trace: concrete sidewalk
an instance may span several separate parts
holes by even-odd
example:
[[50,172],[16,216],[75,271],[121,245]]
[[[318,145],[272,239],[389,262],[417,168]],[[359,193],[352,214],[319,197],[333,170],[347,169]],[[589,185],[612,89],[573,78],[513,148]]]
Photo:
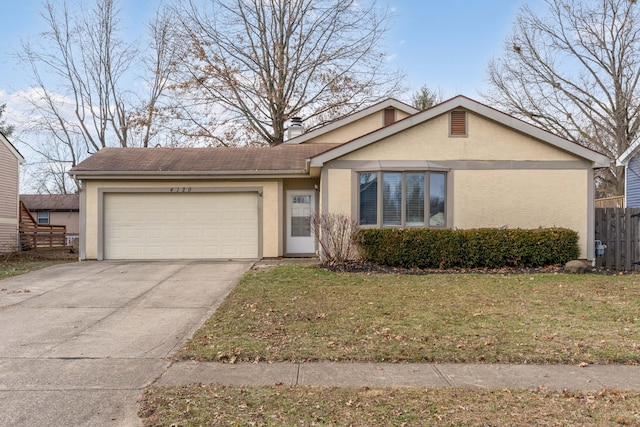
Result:
[[287,384],[304,386],[381,387],[472,387],[502,389],[507,388],[531,389],[541,387],[551,390],[598,390],[603,388],[632,391],[640,391],[640,366],[612,365],[590,365],[583,367],[571,365],[518,365],[496,364],[402,364],[380,363],[334,363],[330,362],[308,363],[247,363],[233,364],[190,362],[176,362],[153,384],[163,386],[183,385],[193,383],[205,383],[236,386]]

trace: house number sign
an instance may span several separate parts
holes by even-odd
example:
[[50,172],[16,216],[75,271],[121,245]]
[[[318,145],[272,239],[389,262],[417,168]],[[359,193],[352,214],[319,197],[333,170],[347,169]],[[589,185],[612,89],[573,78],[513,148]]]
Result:
[[190,187],[171,187],[170,190],[170,192],[176,192],[183,193],[187,193],[192,191],[192,188]]

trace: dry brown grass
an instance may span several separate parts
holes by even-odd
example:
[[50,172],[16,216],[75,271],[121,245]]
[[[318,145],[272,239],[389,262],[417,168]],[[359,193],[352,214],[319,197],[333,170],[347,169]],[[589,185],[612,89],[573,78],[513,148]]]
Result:
[[[184,359],[221,361],[322,360],[438,362],[578,363],[639,363],[640,330],[636,327],[640,310],[640,276],[577,276],[557,274],[511,275],[445,274],[414,276],[395,274],[362,274],[334,273],[314,267],[289,266],[249,273],[179,354]],[[236,388],[201,384],[181,387],[148,387],[141,401],[140,414],[147,426],[223,425],[228,426],[543,426],[607,426],[640,425],[640,394],[605,390],[597,392],[550,392],[546,390],[424,389],[399,388],[393,389],[292,387],[283,385]]]
[[413,389],[324,388],[279,386],[238,388],[204,385],[170,388],[149,388],[141,401],[141,415],[146,426],[352,426],[356,427],[383,426],[602,426],[638,425],[640,421],[640,395],[636,393],[621,393],[609,390],[589,393],[561,392],[550,392],[543,390]]
[[0,254],[0,280],[19,275],[58,264],[63,263],[76,261],[79,257],[75,254],[71,253],[68,248],[63,250],[45,250],[9,253],[4,254]]
[[511,275],[452,274],[423,275],[333,273],[316,267],[288,266],[249,272],[213,316],[179,354],[179,358],[209,361],[279,361],[300,360],[421,362],[540,363],[568,364],[579,363],[640,363],[640,330],[636,325],[640,311],[640,276],[565,275],[561,274]]

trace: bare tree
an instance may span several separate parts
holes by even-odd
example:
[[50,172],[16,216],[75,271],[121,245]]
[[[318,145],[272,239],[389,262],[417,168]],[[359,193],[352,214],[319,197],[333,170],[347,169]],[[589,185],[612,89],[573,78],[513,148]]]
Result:
[[164,7],[157,12],[155,17],[149,24],[150,41],[145,54],[141,56],[146,74],[149,78],[143,78],[148,88],[147,98],[140,102],[140,108],[134,109],[130,116],[130,125],[136,135],[139,135],[140,145],[144,147],[148,147],[153,138],[163,130],[167,136],[172,132],[161,127],[170,115],[166,110],[171,108],[161,102],[171,82],[172,77],[176,70],[180,57],[180,50],[174,39],[174,28],[178,23],[170,9]]
[[[21,125],[23,131],[32,134],[23,141],[41,157],[33,162],[32,175],[39,180],[42,191],[51,188],[66,192],[75,190],[66,177],[58,177],[89,154],[108,146],[147,146],[157,133],[158,104],[167,86],[169,76],[175,65],[175,46],[169,38],[171,22],[167,13],[159,13],[150,25],[151,41],[147,56],[143,56],[134,44],[125,42],[120,36],[120,11],[116,0],[95,0],[90,9],[86,9],[86,3],[78,2],[76,8],[71,8],[68,3],[45,0],[42,15],[48,29],[33,43],[25,42],[16,56],[31,76],[33,87],[25,96],[31,106],[30,121]],[[145,70],[148,77],[142,77],[147,93],[141,94],[132,92],[133,70]]]
[[[45,102],[31,102],[35,109],[59,122],[55,127],[72,127],[83,139],[87,150],[93,152],[109,145],[127,146],[129,131],[127,117],[125,93],[120,86],[120,81],[130,65],[136,53],[134,49],[118,38],[118,12],[114,0],[98,0],[92,10],[81,9],[74,15],[66,2],[56,3],[46,0],[42,15],[48,28],[36,45],[24,43],[18,57],[28,69]],[[64,95],[66,104],[61,103],[60,95]],[[72,111],[72,118],[67,115],[67,111]]]
[[[338,114],[348,113],[363,105],[387,96],[399,88],[400,75],[388,69],[385,55],[381,49],[383,36],[387,30],[389,15],[378,7],[375,1],[334,0],[211,0],[203,4],[190,0],[180,11],[184,44],[188,49],[185,53],[181,77],[175,88],[185,93],[192,109],[184,113],[194,136],[215,136],[216,128],[232,122],[245,127],[233,129],[233,135],[240,131],[250,141],[273,145],[283,142],[286,121],[295,116],[304,116],[307,125],[332,119]],[[199,115],[196,106],[209,113]],[[218,143],[225,143],[225,138],[218,138]]]
[[357,221],[343,214],[333,213],[316,213],[310,218],[313,231],[320,245],[320,250],[319,254],[323,263],[330,265],[342,265],[357,258],[358,254],[356,238],[358,229]]
[[422,110],[432,107],[434,105],[444,101],[444,96],[441,90],[434,90],[425,85],[423,85],[418,91],[413,94],[412,99],[412,105],[416,108]]
[[[640,123],[639,107],[640,53],[640,25],[637,2],[630,0],[545,0],[548,12],[542,16],[525,5],[519,12],[512,33],[506,42],[504,56],[491,62],[488,68],[488,79],[492,89],[485,96],[490,102],[503,108],[512,114],[529,121],[563,137],[596,150],[614,159],[637,140]],[[624,194],[624,172],[622,168],[611,167],[600,172],[598,176],[598,194],[603,196]]]

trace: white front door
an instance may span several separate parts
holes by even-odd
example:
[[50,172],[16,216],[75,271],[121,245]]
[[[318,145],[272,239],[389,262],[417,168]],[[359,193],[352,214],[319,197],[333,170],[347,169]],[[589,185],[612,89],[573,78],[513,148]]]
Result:
[[315,190],[290,190],[286,192],[287,202],[287,216],[286,220],[287,224],[286,231],[287,235],[286,242],[286,254],[314,254],[316,249],[315,236],[312,229],[311,222],[311,218],[315,211]]

